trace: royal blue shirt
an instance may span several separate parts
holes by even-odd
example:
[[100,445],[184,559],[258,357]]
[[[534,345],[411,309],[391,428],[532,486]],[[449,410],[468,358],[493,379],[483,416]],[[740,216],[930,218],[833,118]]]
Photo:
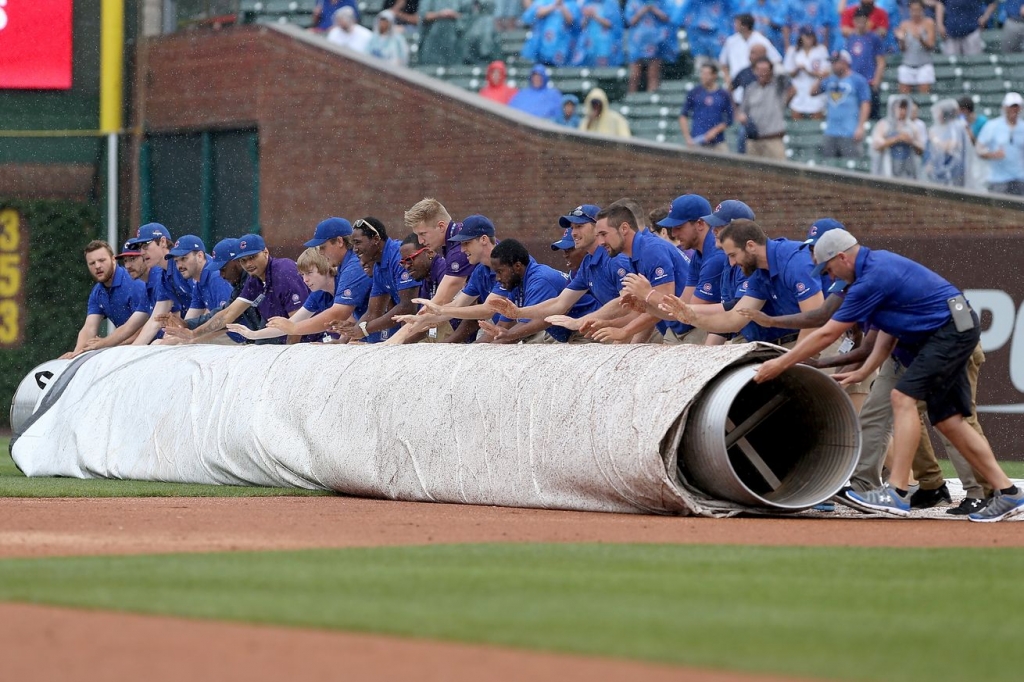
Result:
[[462,292],[476,299],[481,303],[485,301],[489,294],[498,287],[495,273],[487,265],[480,263],[475,266]]
[[132,279],[125,268],[117,266],[109,288],[98,282],[93,287],[87,303],[87,315],[101,315],[111,320],[119,328],[136,312],[150,314],[152,310],[147,296],[145,282]]
[[[146,284],[146,289],[151,309],[157,302],[159,293],[162,287],[162,282],[165,275],[164,268],[160,266],[152,266],[148,272]],[[172,311],[176,312],[179,310],[172,305]]]
[[[672,282],[675,296],[680,296],[685,288],[690,265],[675,246],[648,231],[644,230],[636,233],[633,240],[630,261],[633,271],[644,276],[653,287]],[[666,329],[671,329],[678,335],[688,332],[692,327],[678,321],[660,321],[656,327],[664,334]]]
[[[569,283],[569,279],[566,274],[548,266],[539,263],[531,256],[529,262],[518,286],[511,290],[507,290],[500,286],[495,290],[496,294],[507,298],[521,308],[535,305],[556,297],[562,292]],[[571,334],[570,330],[557,326],[549,326],[545,331],[559,342],[566,342]],[[571,310],[570,316],[577,317],[586,313],[581,313],[577,310],[575,316]],[[500,320],[508,320],[501,316]]]
[[358,258],[352,250],[349,250],[338,268],[335,283],[335,291],[334,304],[354,307],[354,318],[359,319],[366,313],[372,283],[363,270]]
[[944,24],[948,37],[956,39],[965,37],[979,29],[978,21],[992,0],[942,0],[945,7]]
[[961,294],[959,290],[942,277],[923,266],[900,255],[886,251],[875,251],[861,245],[855,261],[855,278],[848,288],[842,305],[832,317],[839,322],[865,322],[897,338],[901,344],[911,347],[921,343],[950,320],[951,316],[947,301]]
[[254,276],[248,278],[238,298],[254,304],[263,319],[268,320],[274,317],[287,317],[302,306],[309,294],[309,290],[302,279],[295,262],[288,259],[270,257],[262,281]]
[[232,299],[232,286],[222,278],[219,272],[210,268],[204,268],[198,281],[193,282],[193,292],[189,308],[200,310],[214,311],[227,305]]
[[579,269],[568,285],[569,289],[576,291],[589,291],[599,305],[603,305],[619,297],[623,285],[621,280],[633,269],[629,260],[623,253],[612,258],[604,247],[598,247],[593,254],[587,254],[584,258]]
[[400,248],[401,244],[397,239],[388,239],[385,244],[381,255],[380,262],[374,264],[370,297],[389,295],[396,305],[400,300],[399,291],[414,288],[419,288],[420,282],[414,280],[406,269],[401,266]]
[[802,242],[785,239],[768,240],[766,245],[767,269],[757,269],[748,279],[749,284],[746,296],[762,300],[772,300],[778,315],[795,314],[801,312],[800,303],[821,292],[821,279],[813,273],[814,266],[808,249],[804,249]]
[[191,303],[193,282],[184,278],[175,265],[173,261],[167,261],[167,268],[161,268],[155,267],[150,270],[159,270],[160,278],[156,290],[156,298],[157,302],[168,300],[172,301],[172,310],[184,311],[188,309]]
[[821,90],[826,96],[826,125],[824,134],[833,137],[853,138],[859,121],[861,103],[871,101],[871,91],[867,80],[858,73],[852,72],[841,79],[832,74],[821,81]]
[[724,252],[718,247],[713,231],[709,229],[702,245],[702,250],[694,251],[686,281],[686,287],[694,287],[693,296],[707,303],[719,303],[722,299],[721,285],[723,272],[728,266],[728,259]]
[[869,81],[874,78],[876,67],[876,57],[885,54],[882,39],[875,33],[870,31],[862,35],[854,33],[846,38],[846,48],[852,58],[851,69]]
[[329,309],[334,305],[334,295],[330,292],[322,290],[310,291],[310,293],[301,307],[309,311],[314,315]]
[[[710,92],[701,86],[697,86],[690,91],[681,110],[680,115],[690,119],[690,136],[699,141],[705,133],[721,123],[725,123],[727,127],[733,123],[733,108],[731,98],[727,91],[720,88]],[[701,143],[714,145],[725,141],[724,130],[715,137]]]

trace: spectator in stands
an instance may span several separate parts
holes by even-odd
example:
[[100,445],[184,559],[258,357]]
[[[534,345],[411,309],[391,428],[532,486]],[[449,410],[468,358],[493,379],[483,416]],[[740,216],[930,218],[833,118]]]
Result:
[[980,55],[984,50],[984,43],[981,36],[981,31],[987,24],[998,7],[998,1],[972,0],[939,0],[936,9],[936,21],[942,41],[942,53],[948,55]]
[[524,10],[524,0],[497,0],[494,11],[495,26],[498,31],[503,32],[513,30],[517,27],[520,17]]
[[510,101],[517,93],[518,89],[507,84],[507,68],[503,61],[497,60],[491,62],[487,68],[486,77],[487,85],[478,92],[483,97],[507,105]]
[[935,81],[935,75],[932,56],[936,41],[936,26],[934,20],[926,16],[922,0],[910,0],[908,7],[909,16],[899,26],[895,33],[902,55],[902,60],[898,70],[899,93],[908,94],[915,86],[920,93],[928,93]]
[[765,57],[752,65],[757,80],[745,88],[742,104],[736,117],[738,122],[747,129],[747,155],[785,161],[785,147],[782,139],[786,130],[785,114],[788,104],[796,93],[787,76],[775,74],[773,64]]
[[493,0],[468,0],[463,7],[460,34],[461,59],[464,64],[475,64],[492,60],[498,58],[500,52],[497,37],[495,32],[494,5]]
[[678,54],[678,41],[674,27],[669,18],[668,0],[628,0],[625,10],[626,22],[629,28],[628,45],[629,77],[628,92],[638,92],[641,76],[646,68],[646,91],[651,92],[656,91],[660,84],[662,62],[674,63]]
[[535,0],[524,13],[521,22],[532,30],[530,37],[522,49],[522,57],[527,60],[554,66],[563,66],[569,63],[574,32],[580,24],[582,14],[579,5],[573,0]]
[[867,18],[867,30],[884,40],[889,32],[890,26],[889,14],[883,9],[875,4],[874,0],[860,0],[860,3],[850,3],[842,12],[840,23],[840,30],[843,36],[848,37],[856,32],[856,25],[855,18],[858,13],[862,14]]
[[461,17],[462,0],[420,0],[419,12],[421,31],[421,41],[418,55],[420,64],[454,64],[459,58],[459,21]]
[[358,23],[355,17],[355,10],[348,6],[343,6],[334,13],[334,25],[327,34],[327,39],[334,43],[361,53],[365,53],[370,40],[373,36],[373,32]]
[[329,31],[334,24],[334,17],[337,11],[343,7],[351,7],[358,21],[358,7],[355,0],[317,0],[311,19],[311,28],[316,31],[325,32]]
[[550,121],[556,122],[561,114],[562,104],[562,94],[556,87],[549,87],[548,77],[546,69],[543,65],[537,64],[532,69],[529,81],[529,87],[520,90],[509,102],[509,106],[514,108]]
[[623,65],[622,47],[623,39],[623,14],[618,0],[581,0],[581,28],[575,42],[571,63],[575,66],[602,67]]
[[910,117],[912,102],[907,95],[891,95],[887,105],[887,115],[874,126],[871,142],[872,160],[872,173],[884,177],[911,179],[918,179],[919,157],[923,154],[926,143],[926,137]]
[[583,116],[579,126],[580,130],[618,137],[632,137],[627,120],[620,114],[610,109],[606,93],[601,88],[593,88],[585,99]]
[[812,96],[823,92],[826,96],[826,126],[822,149],[822,155],[827,158],[858,158],[862,156],[862,143],[865,133],[865,126],[870,112],[871,94],[870,87],[865,79],[851,70],[852,58],[846,50],[834,52],[831,57],[833,74],[819,81],[811,92]]
[[404,36],[397,30],[394,13],[390,10],[383,10],[374,19],[374,28],[373,35],[367,46],[367,53],[395,66],[407,66],[409,59],[409,46]]
[[706,61],[714,61],[719,53],[731,28],[731,14],[728,0],[686,0],[676,6],[676,10],[671,20],[672,26],[685,26],[687,34],[687,38],[696,68],[700,68]]
[[687,146],[698,146],[718,151],[727,151],[724,133],[733,120],[733,106],[728,92],[718,86],[718,68],[711,62],[704,64],[700,70],[700,85],[690,90],[679,116],[679,125]]
[[394,12],[397,24],[396,28],[403,30],[407,27],[413,30],[418,26],[419,20],[418,14],[419,8],[419,0],[385,0],[384,4],[382,9],[389,9]]
[[994,193],[1024,196],[1024,125],[1019,120],[1021,108],[1024,102],[1020,93],[1010,92],[1005,95],[1002,104],[1002,116],[988,121],[979,133],[977,140],[977,149],[980,157],[989,161],[988,191]]
[[814,28],[807,26],[800,28],[797,44],[788,48],[784,62],[784,70],[791,78],[796,94],[790,104],[791,115],[795,119],[809,118],[820,119],[824,117],[825,99],[823,95],[811,96],[811,91],[817,82],[828,75],[829,53],[825,46],[818,43]]
[[988,121],[988,117],[975,111],[975,105],[971,95],[965,95],[957,100],[961,117],[965,124],[972,143],[976,142],[979,133],[981,129]]
[[[767,57],[766,47],[762,44],[754,44],[751,48],[749,57],[751,64],[734,76],[730,82],[725,82],[730,89],[735,111],[741,104],[745,87],[756,81],[752,64]],[[743,125],[737,129],[736,153],[741,154],[746,153],[746,129]]]
[[829,50],[836,49],[841,43],[841,35],[838,30],[839,18],[837,13],[835,0],[802,0],[789,3],[789,16],[787,24],[783,31],[785,41],[788,45],[797,43],[799,28],[805,26],[813,27],[819,43]]
[[1004,0],[1003,4],[1005,16],[1001,38],[1001,53],[1024,52],[1024,0]]
[[729,82],[731,77],[751,65],[750,56],[751,47],[756,44],[764,45],[767,56],[773,63],[778,64],[782,62],[782,56],[766,37],[754,29],[754,17],[749,14],[739,14],[734,19],[734,26],[735,32],[727,38],[718,56],[718,61],[722,71],[725,82]]
[[852,70],[864,77],[871,89],[871,109],[870,116],[873,120],[879,118],[880,108],[880,98],[879,91],[883,78],[886,64],[882,40],[876,33],[868,31],[868,23],[869,11],[862,6],[855,9],[853,18],[854,26],[854,32],[846,36],[846,50],[852,57]]
[[770,40],[772,44],[780,53],[784,53],[786,49],[782,30],[788,19],[789,4],[788,0],[740,0],[736,7],[739,12],[752,15],[754,19],[754,29]]
[[564,94],[562,100],[562,112],[561,116],[556,122],[567,127],[575,129],[579,128],[580,121],[579,106],[579,101],[577,95],[571,94]]
[[959,107],[956,101],[951,99],[937,101],[932,107],[932,117],[933,123],[928,132],[928,141],[924,161],[924,176],[929,182],[952,187],[969,187],[968,181],[973,177],[973,146],[969,135],[959,116]]

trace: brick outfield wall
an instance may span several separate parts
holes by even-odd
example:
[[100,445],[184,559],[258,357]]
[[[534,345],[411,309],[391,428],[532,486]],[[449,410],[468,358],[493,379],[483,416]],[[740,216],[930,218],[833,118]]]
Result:
[[[1024,202],[1000,200],[908,183],[881,182],[862,175],[817,172],[803,167],[752,161],[743,157],[703,155],[652,143],[609,141],[526,120],[513,111],[407,70],[397,70],[341,51],[296,29],[273,27],[237,27],[214,33],[182,33],[146,42],[148,69],[143,78],[147,130],[161,132],[252,127],[259,128],[261,224],[269,244],[281,254],[295,256],[318,222],[328,215],[381,217],[395,237],[403,236],[402,211],[426,195],[439,198],[457,218],[479,212],[493,218],[501,236],[523,239],[538,259],[560,266],[547,246],[559,236],[556,217],[580,203],[604,204],[626,195],[636,198],[649,208],[689,191],[704,194],[714,203],[734,197],[751,204],[769,235],[798,238],[815,218],[833,214],[863,239],[915,255],[962,287],[1005,289],[1019,306],[1024,297],[1024,282],[1014,256],[1024,245],[1020,224]],[[1011,342],[988,353],[978,404],[1024,405],[1024,395],[1011,382]],[[1020,458],[1024,452],[1024,418],[1014,414],[985,414],[982,419],[1000,457]],[[189,230],[169,216],[158,216],[175,234]],[[998,258],[991,268],[984,267],[987,248]],[[964,260],[961,249],[973,243],[974,253]]]

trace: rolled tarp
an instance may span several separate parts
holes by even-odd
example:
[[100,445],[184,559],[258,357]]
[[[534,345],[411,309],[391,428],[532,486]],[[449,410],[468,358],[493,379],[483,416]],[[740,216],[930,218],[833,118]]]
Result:
[[[25,475],[148,480],[172,482],[299,487],[373,498],[596,511],[719,515],[751,508],[772,508],[771,490],[755,482],[752,498],[731,499],[696,489],[678,455],[687,448],[688,415],[702,397],[733,390],[740,406],[753,383],[728,378],[780,352],[776,347],[752,344],[713,347],[597,344],[521,346],[424,344],[392,347],[300,344],[291,346],[239,346],[120,347],[88,354],[72,362],[43,388],[32,417],[16,426],[11,455]],[[800,416],[820,403],[852,423],[803,444],[803,465],[774,464],[778,478],[825,460],[831,471],[818,491],[782,501],[780,510],[804,508],[833,495],[848,477],[860,448],[855,416],[843,392],[831,382],[796,394],[797,409],[775,411],[776,425],[761,430],[775,434],[757,448],[790,452],[779,435],[801,427]],[[752,433],[722,455],[746,457],[757,434]],[[746,405],[738,419],[748,424],[765,411]],[[773,389],[761,387],[753,400],[770,401]]]

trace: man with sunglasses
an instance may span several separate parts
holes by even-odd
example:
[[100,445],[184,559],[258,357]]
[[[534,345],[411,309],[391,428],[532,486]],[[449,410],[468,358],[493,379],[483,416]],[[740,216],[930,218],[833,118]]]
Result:
[[[441,255],[434,252],[428,247],[420,244],[418,236],[414,233],[407,236],[401,243],[400,250],[401,259],[399,263],[409,273],[410,277],[421,284],[416,298],[429,300],[433,299],[440,283],[445,276],[446,268],[445,259]],[[442,341],[452,333],[451,323],[444,323],[411,339],[407,342],[415,342],[423,340],[436,341]]]
[[385,340],[398,329],[399,324],[394,321],[395,316],[413,314],[416,308],[412,300],[416,295],[420,285],[400,263],[400,245],[399,240],[388,238],[385,225],[376,218],[368,217],[356,221],[353,225],[352,244],[353,250],[364,266],[370,268],[372,281],[368,310],[357,323],[350,318],[339,325],[334,326],[334,330],[347,336],[351,339],[375,343]]
[[[237,251],[231,260],[236,260],[248,277],[238,296],[224,308],[194,330],[165,327],[166,333],[188,342],[200,341],[207,336],[224,332],[227,324],[235,322],[251,307],[256,308],[262,318],[268,320],[276,316],[291,316],[301,308],[309,292],[298,271],[294,262],[288,259],[271,257],[262,237],[251,233],[238,239]],[[299,340],[297,334],[287,339],[288,344]],[[282,343],[279,339],[273,343]]]

